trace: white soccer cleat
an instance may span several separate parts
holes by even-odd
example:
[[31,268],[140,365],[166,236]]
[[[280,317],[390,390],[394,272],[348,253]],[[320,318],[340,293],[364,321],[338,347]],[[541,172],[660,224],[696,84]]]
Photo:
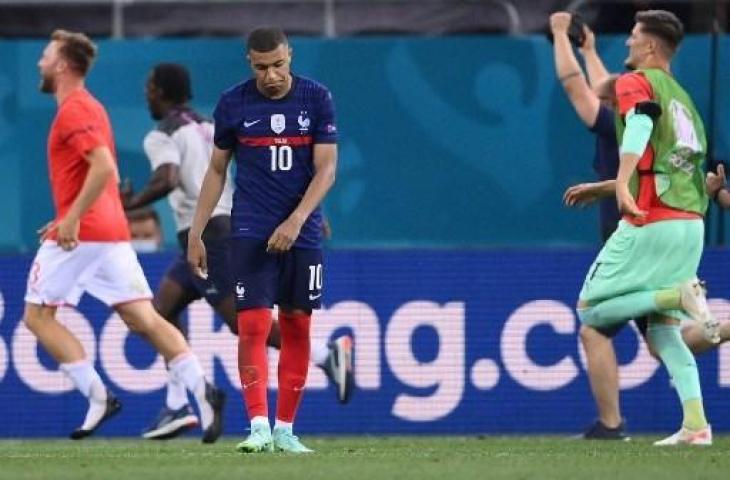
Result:
[[708,425],[704,428],[697,431],[690,430],[684,427],[674,434],[662,440],[658,441],[653,444],[655,446],[671,446],[680,445],[703,446],[712,446],[712,430],[710,425]]
[[719,332],[720,324],[714,317],[710,311],[707,303],[704,283],[695,278],[684,283],[679,287],[680,293],[680,299],[683,309],[702,327],[705,338],[710,342],[714,344],[719,344],[721,340]]

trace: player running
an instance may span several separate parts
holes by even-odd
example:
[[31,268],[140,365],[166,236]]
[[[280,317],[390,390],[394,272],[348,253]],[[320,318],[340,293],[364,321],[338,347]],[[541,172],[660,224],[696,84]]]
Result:
[[205,443],[215,442],[221,433],[224,393],[206,381],[200,364],[189,348],[183,336],[155,311],[150,300],[151,292],[130,242],[130,233],[119,196],[117,164],[112,130],[105,108],[85,89],[85,78],[96,56],[96,46],[83,34],[56,30],[38,62],[41,78],[40,91],[55,95],[59,107],[48,138],[49,173],[57,217],[41,230],[41,244],[29,273],[24,318],[25,323],[78,389],[90,402],[83,424],[71,434],[71,438],[80,439],[90,435],[107,419],[119,411],[120,404],[103,383],[76,336],[55,319],[57,307],[65,304],[76,305],[83,293],[87,292],[113,308],[132,331],[147,339],[164,358],[173,377],[193,393],[199,407]]
[[622,323],[627,319],[650,314],[647,341],[662,360],[674,381],[683,409],[682,428],[675,434],[655,444],[660,445],[688,444],[707,445],[712,443],[712,433],[705,417],[696,362],[680,335],[679,322],[688,314],[704,328],[706,336],[714,342],[719,341],[718,325],[708,309],[703,288],[696,277],[703,246],[703,216],[707,206],[703,169],[706,147],[703,123],[690,97],[670,74],[670,62],[683,36],[683,25],[671,12],[655,10],[636,14],[636,24],[627,43],[629,54],[625,64],[635,72],[623,75],[615,82],[619,115],[618,136],[621,140],[619,170],[615,185],[616,197],[624,217],[590,268],[579,296],[578,314],[585,327],[599,329]]
[[[601,234],[604,241],[608,239],[615,229],[620,218],[615,199],[615,180],[618,168],[619,150],[616,134],[615,119],[616,102],[615,85],[618,75],[609,74],[595,48],[595,36],[587,26],[583,24],[584,42],[579,48],[585,61],[587,75],[584,74],[573,52],[569,38],[570,25],[576,21],[569,12],[556,12],[549,17],[553,35],[556,72],[569,99],[579,117],[596,137],[594,166],[602,181],[571,186],[565,193],[565,202],[567,206],[585,205],[600,199]],[[600,329],[583,326],[580,331],[580,338],[586,352],[587,370],[592,392],[598,409],[598,418],[580,437],[587,439],[614,440],[628,440],[619,406],[619,390],[618,367],[612,339],[626,324],[619,324]],[[681,332],[683,340],[695,355],[719,346],[705,338],[702,327],[693,321],[683,322]],[[719,329],[722,343],[730,340],[730,322],[724,322]],[[643,317],[633,320],[643,337],[647,334],[647,318]],[[708,177],[708,194],[721,187],[712,188]]]

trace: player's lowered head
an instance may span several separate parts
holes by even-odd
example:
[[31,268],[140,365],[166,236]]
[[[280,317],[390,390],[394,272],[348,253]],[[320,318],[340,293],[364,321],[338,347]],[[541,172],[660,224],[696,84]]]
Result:
[[145,87],[145,94],[149,111],[153,119],[159,120],[165,117],[171,109],[187,104],[192,98],[192,93],[190,76],[186,67],[182,65],[174,63],[159,63],[153,67],[148,77]]
[[40,83],[40,90],[45,93],[55,94],[58,98],[64,96],[67,91],[83,84],[84,79],[92,65],[97,53],[97,47],[85,34],[56,29],[51,35],[50,40],[44,49],[41,57],[38,62],[38,66],[41,78]]
[[668,71],[670,63],[682,40],[684,33],[683,23],[672,12],[661,10],[647,10],[636,13],[635,18],[635,24],[625,45],[629,48],[629,53],[625,63],[626,67],[630,69],[659,68]]
[[279,99],[285,96],[291,88],[292,80],[290,69],[292,54],[286,35],[279,27],[260,27],[253,30],[247,38],[247,56],[255,77],[257,88],[262,94],[271,99]]

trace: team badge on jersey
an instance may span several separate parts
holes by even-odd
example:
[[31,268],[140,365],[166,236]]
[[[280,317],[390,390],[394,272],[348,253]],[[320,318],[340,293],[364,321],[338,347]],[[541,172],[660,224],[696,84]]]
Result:
[[271,128],[274,133],[278,134],[282,133],[285,129],[286,125],[286,120],[285,115],[281,114],[273,114],[270,120],[270,124]]
[[297,119],[299,126],[300,133],[306,133],[308,130],[310,126],[311,122],[309,118],[307,117],[307,113],[306,111],[302,111],[298,117]]

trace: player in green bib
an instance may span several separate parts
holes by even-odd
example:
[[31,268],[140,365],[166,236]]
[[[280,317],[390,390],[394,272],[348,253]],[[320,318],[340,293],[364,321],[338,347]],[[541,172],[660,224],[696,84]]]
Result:
[[615,186],[618,204],[623,216],[617,230],[609,239],[589,270],[579,296],[578,315],[587,328],[604,328],[643,315],[651,315],[646,339],[662,360],[674,382],[683,407],[682,429],[655,445],[708,445],[712,443],[712,434],[704,413],[699,377],[694,358],[681,337],[679,323],[687,315],[702,325],[706,337],[714,342],[719,341],[718,324],[709,311],[703,288],[696,275],[703,248],[704,228],[703,217],[708,204],[703,169],[706,152],[705,132],[701,119],[690,97],[670,74],[670,62],[683,36],[683,26],[674,14],[666,11],[652,10],[637,13],[635,25],[627,42],[629,53],[626,63],[633,72],[620,76],[616,83],[617,107],[617,130],[621,158]]

